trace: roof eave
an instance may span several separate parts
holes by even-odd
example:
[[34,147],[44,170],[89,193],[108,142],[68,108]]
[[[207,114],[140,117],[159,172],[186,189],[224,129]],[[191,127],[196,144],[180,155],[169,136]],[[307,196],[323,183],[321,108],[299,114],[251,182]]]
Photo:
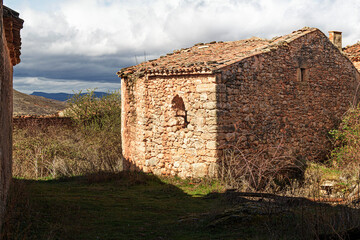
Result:
[[218,69],[203,68],[185,69],[165,69],[154,71],[156,70],[141,71],[133,72],[126,69],[128,68],[125,68],[117,72],[118,77],[122,78],[137,77],[150,76],[148,77],[161,76],[178,76],[206,74],[206,75],[215,73]]

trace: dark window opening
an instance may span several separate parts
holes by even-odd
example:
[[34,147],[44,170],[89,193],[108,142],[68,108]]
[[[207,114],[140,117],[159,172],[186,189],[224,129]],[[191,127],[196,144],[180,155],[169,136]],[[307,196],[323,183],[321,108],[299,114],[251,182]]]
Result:
[[305,75],[306,71],[305,73],[305,68],[300,68],[300,81],[305,81]]
[[309,73],[309,72],[307,68],[299,68],[298,71],[298,80],[301,82],[308,81],[309,75],[308,77]]
[[187,119],[187,112],[185,109],[185,105],[183,99],[177,95],[173,98],[172,103],[172,109],[174,109],[176,113],[175,112],[175,117],[181,117],[179,118],[183,119],[183,123],[182,123],[184,128],[186,128],[187,127],[189,123]]

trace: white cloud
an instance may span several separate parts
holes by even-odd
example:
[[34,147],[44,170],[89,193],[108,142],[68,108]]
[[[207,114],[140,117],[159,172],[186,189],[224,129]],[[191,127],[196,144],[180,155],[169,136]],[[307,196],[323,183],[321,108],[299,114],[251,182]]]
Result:
[[[26,23],[23,33],[24,41],[29,36],[37,36],[37,38],[30,39],[40,45],[45,43],[48,48],[39,48],[38,51],[48,51],[55,53],[97,55],[120,53],[126,49],[141,50],[150,50],[197,41],[211,37],[215,37],[219,39],[235,40],[256,34],[265,37],[270,37],[276,34],[285,34],[305,25],[322,28],[324,30],[335,28],[339,30],[346,29],[351,31],[349,25],[355,25],[360,19],[359,14],[359,4],[357,0],[342,1],[338,0],[329,1],[299,0],[260,0],[256,1],[246,0],[191,0],[154,0],[150,1],[142,0],[127,1],[123,0],[66,0],[58,3],[60,8],[54,12],[41,12],[28,8],[21,11]],[[47,38],[52,43],[46,43]],[[24,42],[24,46],[30,43]]]
[[[98,62],[100,69],[109,69],[107,80],[115,74],[116,70],[108,67],[110,62],[118,65],[118,69],[135,64],[135,56],[142,62],[146,51],[147,58],[153,58],[179,48],[188,47],[198,42],[206,42],[216,40],[237,40],[256,36],[268,38],[286,34],[305,26],[316,27],[326,33],[331,30],[343,31],[343,46],[356,43],[360,38],[360,1],[356,0],[343,1],[339,0],[150,0],[40,0],[16,0],[16,5],[25,23],[22,33],[23,43],[22,52],[24,61],[18,68],[22,77],[28,71],[28,76],[39,77],[39,75],[29,75],[37,71],[30,71],[27,67],[32,66],[40,69],[46,67],[42,62],[47,62],[45,77],[52,78],[58,73],[61,77],[74,58],[85,57],[89,59],[103,58],[105,62]],[[93,71],[87,71],[83,69],[83,77],[76,76],[75,79],[87,79],[93,75]],[[67,71],[68,75],[79,70],[70,67]],[[89,64],[83,68],[94,69],[93,65]],[[54,63],[57,58],[62,58],[58,65]],[[118,62],[113,62],[114,56],[118,56]]]
[[55,92],[61,92],[68,93],[79,92],[80,90],[84,91],[88,89],[96,89],[96,91],[104,92],[113,91],[120,89],[120,82],[116,83],[89,82],[76,80],[64,80],[43,78],[33,77],[14,77],[14,89],[24,93],[30,94],[35,91],[46,92],[50,93]]
[[31,52],[57,54],[78,54],[90,56],[96,56],[108,54],[121,54],[128,51],[137,52],[160,52],[179,47],[184,47],[198,41],[219,40],[236,40],[253,36],[269,37],[286,34],[304,26],[318,27],[324,31],[333,30],[344,30],[345,37],[344,41],[347,45],[357,40],[360,33],[360,28],[354,24],[360,21],[359,1],[355,0],[342,1],[338,0],[317,1],[311,0],[193,0],[148,0],[67,0],[57,2],[59,8],[54,12],[42,12],[36,9],[26,8],[21,11],[22,17],[26,20],[23,32],[24,52],[31,48]]

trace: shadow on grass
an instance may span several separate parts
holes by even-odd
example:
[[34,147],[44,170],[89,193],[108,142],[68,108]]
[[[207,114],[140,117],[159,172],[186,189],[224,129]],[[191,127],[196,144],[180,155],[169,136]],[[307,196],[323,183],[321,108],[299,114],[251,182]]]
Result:
[[108,173],[92,174],[85,176],[43,181],[35,181],[14,179],[8,205],[9,210],[6,217],[1,239],[355,239],[359,239],[360,213],[355,207],[343,206],[334,207],[324,204],[319,204],[300,198],[283,197],[274,195],[261,195],[246,197],[242,194],[230,191],[223,193],[212,193],[197,198],[183,192],[181,182],[175,186],[167,183],[155,176],[136,172],[123,172],[118,174]]

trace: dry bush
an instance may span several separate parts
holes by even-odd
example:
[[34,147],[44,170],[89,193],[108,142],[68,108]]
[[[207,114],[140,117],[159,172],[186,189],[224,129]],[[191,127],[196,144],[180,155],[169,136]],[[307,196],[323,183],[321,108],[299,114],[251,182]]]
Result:
[[121,111],[121,97],[119,92],[109,93],[100,98],[96,98],[94,91],[89,89],[85,95],[81,91],[73,96],[68,102],[69,108],[65,110],[65,115],[72,118],[79,126],[85,126],[87,130],[95,130],[104,129],[116,131],[119,131]]
[[122,170],[122,163],[120,135],[103,132],[93,133],[87,133],[75,128],[70,128],[62,126],[51,126],[43,128],[31,128],[15,129],[13,137],[14,141],[13,152],[13,176],[30,179],[47,178],[55,178],[65,176],[71,176],[100,171],[104,171],[117,172]]
[[[87,95],[83,96],[76,96],[79,107],[84,110],[81,114],[86,113],[86,109],[92,113],[86,114],[87,118],[71,116],[76,120],[75,126],[38,126],[30,125],[27,127],[14,129],[13,138],[13,176],[30,179],[47,178],[53,178],[86,174],[101,171],[114,172],[118,172],[122,170],[122,162],[120,116],[120,100],[119,95],[115,94],[106,96],[100,99],[91,98],[95,103],[93,105],[107,107],[100,115],[96,115],[101,111],[93,111],[94,108],[86,106],[93,104]],[[75,103],[71,107],[76,108]],[[84,97],[84,101],[80,100]]]
[[224,182],[230,187],[245,191],[253,191],[268,190],[281,187],[284,183],[288,182],[291,177],[300,172],[304,164],[287,154],[281,143],[278,146],[271,149],[263,147],[258,149],[254,152],[246,154],[243,151],[236,147],[224,151],[223,157],[220,166],[220,176],[223,182]]

